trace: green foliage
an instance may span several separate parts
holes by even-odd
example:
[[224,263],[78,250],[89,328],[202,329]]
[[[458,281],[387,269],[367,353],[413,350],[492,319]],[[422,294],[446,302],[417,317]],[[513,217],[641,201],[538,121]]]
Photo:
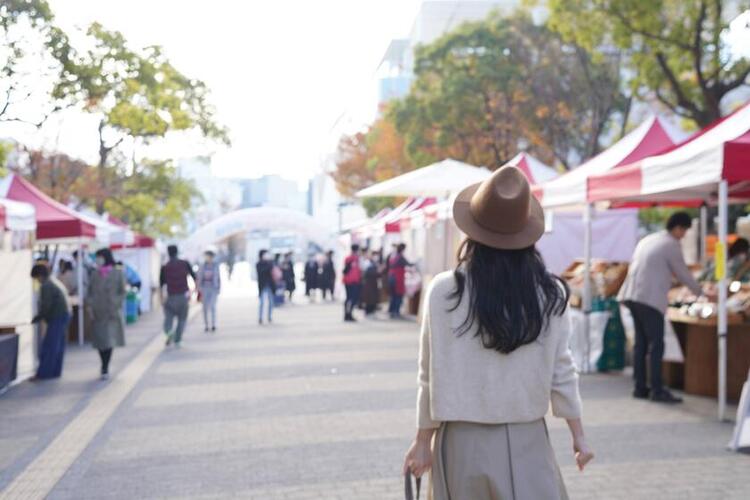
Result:
[[675,113],[703,126],[722,116],[721,103],[725,96],[734,90],[750,83],[750,59],[736,57],[731,52],[724,36],[732,17],[750,6],[748,0],[666,0],[656,1],[634,0],[549,0],[547,4],[550,11],[549,25],[567,40],[574,41],[585,48],[596,57],[600,57],[610,47],[614,46],[628,51],[627,67],[633,75],[630,86],[634,94],[657,99]]
[[[70,48],[66,34],[53,24],[53,14],[46,0],[3,0],[0,4],[0,82],[0,122],[24,122],[40,127],[52,113],[62,108],[62,104],[51,96],[51,88],[39,84],[50,81],[64,80],[70,76],[64,63],[68,56]],[[35,113],[26,110],[22,113],[20,104],[32,98],[43,103]],[[28,71],[31,66],[36,71]]]
[[676,212],[687,212],[694,218],[699,217],[699,209],[695,209],[654,207],[655,208],[647,208],[639,210],[639,223],[651,231],[659,230],[664,228],[669,217]]
[[168,237],[181,236],[186,220],[191,213],[193,205],[201,200],[201,196],[191,181],[180,179],[177,175],[175,167],[169,162],[161,161],[144,161],[137,169],[128,173],[123,172],[117,194],[108,198],[104,204],[105,210],[129,224],[134,230],[150,236],[159,237]]
[[619,71],[616,57],[595,61],[580,47],[564,43],[560,37],[543,26],[536,26],[528,15],[520,14],[507,18],[495,14],[482,21],[465,24],[428,45],[417,48],[415,56],[415,80],[408,96],[394,105],[389,115],[405,138],[407,150],[412,160],[419,166],[447,157],[494,168],[508,161],[524,146],[543,160],[551,163],[556,160],[565,166],[599,152],[599,138],[606,133],[615,113],[624,107],[625,100],[619,90]]
[[10,147],[8,144],[0,142],[0,178],[6,176],[8,172],[6,166],[7,155],[10,149]]
[[364,207],[368,217],[372,217],[385,208],[391,208],[395,207],[397,202],[396,198],[390,197],[370,197],[364,199],[362,203],[363,207]]
[[98,23],[93,23],[85,34],[89,48],[74,52],[67,62],[73,78],[59,81],[54,90],[55,98],[79,103],[84,111],[101,116],[99,131],[99,167],[105,167],[112,151],[127,137],[145,141],[163,137],[169,132],[197,129],[207,138],[229,144],[228,131],[215,122],[215,111],[208,101],[208,90],[203,82],[188,78],[172,65],[157,45],[140,50],[132,50],[121,33],[107,30]]

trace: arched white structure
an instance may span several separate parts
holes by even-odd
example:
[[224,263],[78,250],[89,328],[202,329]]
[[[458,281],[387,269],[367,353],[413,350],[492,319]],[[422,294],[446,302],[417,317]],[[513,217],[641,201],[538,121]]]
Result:
[[235,235],[249,232],[255,230],[275,230],[293,232],[318,245],[322,248],[337,248],[339,244],[335,236],[312,217],[304,213],[282,208],[260,207],[238,210],[224,215],[212,221],[199,229],[185,240],[182,251],[184,256],[191,259],[199,257],[206,247],[213,245]]

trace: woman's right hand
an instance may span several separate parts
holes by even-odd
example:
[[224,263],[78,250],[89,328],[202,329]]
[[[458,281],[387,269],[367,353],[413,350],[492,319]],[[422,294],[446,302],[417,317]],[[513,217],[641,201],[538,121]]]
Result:
[[406,474],[410,472],[416,477],[420,477],[432,467],[432,459],[431,440],[419,439],[414,440],[406,454],[404,462],[403,473]]
[[577,465],[580,471],[583,471],[586,465],[595,457],[593,452],[586,442],[584,438],[580,437],[582,438],[575,439],[573,444],[574,449],[574,453]]

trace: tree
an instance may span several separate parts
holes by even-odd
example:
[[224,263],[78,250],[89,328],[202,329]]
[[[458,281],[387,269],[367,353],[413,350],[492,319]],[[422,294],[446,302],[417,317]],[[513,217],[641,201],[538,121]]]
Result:
[[703,127],[722,116],[722,102],[726,96],[735,90],[750,83],[750,59],[737,57],[728,46],[725,35],[732,16],[750,7],[750,2],[733,0],[668,0],[654,1],[632,0],[549,0],[548,5],[550,12],[549,25],[568,40],[576,42],[597,57],[614,46],[628,51],[627,69],[634,74],[630,85],[633,91],[656,99],[673,112]]
[[133,229],[143,234],[156,237],[160,236],[167,237],[181,236],[183,228],[194,204],[201,200],[201,196],[191,181],[179,178],[173,165],[166,161],[145,160],[130,172],[121,172],[121,183],[117,188],[117,192],[103,203],[107,212],[127,223]]
[[[68,66],[73,77],[59,81],[52,94],[58,99],[79,103],[84,111],[100,117],[98,129],[99,151],[98,161],[100,184],[105,188],[106,176],[103,171],[114,166],[109,164],[111,155],[126,138],[144,142],[162,138],[170,131],[198,130],[206,138],[229,144],[228,131],[215,122],[215,111],[208,101],[208,89],[203,82],[189,78],[177,70],[169,61],[157,45],[140,50],[132,50],[121,33],[105,30],[99,23],[93,23],[86,33],[88,49],[72,52]],[[101,212],[105,206],[100,201],[96,208]]]
[[69,77],[65,63],[70,47],[66,34],[53,24],[53,14],[46,0],[4,0],[0,4],[0,106],[0,122],[21,122],[40,127],[52,113],[61,109],[64,106],[50,95],[54,82]]
[[91,182],[91,175],[94,170],[89,164],[60,153],[49,154],[41,150],[26,148],[22,146],[17,149],[19,156],[19,164],[15,173],[20,175],[28,180],[43,192],[63,204],[81,206],[93,201],[97,198],[96,188],[97,184]]
[[[382,115],[365,131],[343,136],[339,143],[336,156],[336,170],[331,174],[337,185],[338,191],[347,196],[352,196],[358,191],[370,185],[399,175],[415,168],[414,163],[406,156],[404,138],[399,134],[391,120]],[[372,215],[383,208],[392,206],[400,200],[388,197],[378,197],[365,199],[363,204],[368,214]]]
[[545,27],[535,25],[527,14],[520,13],[508,19],[496,13],[481,21],[466,24],[429,45],[418,48],[415,59],[415,80],[408,96],[393,107],[391,116],[399,132],[405,135],[408,154],[420,166],[449,156],[473,164],[496,168],[507,162],[522,148],[550,163],[557,161],[566,167],[598,152],[600,138],[607,132],[616,113],[623,109],[626,102],[620,91],[616,58],[595,60],[577,46],[566,42]]

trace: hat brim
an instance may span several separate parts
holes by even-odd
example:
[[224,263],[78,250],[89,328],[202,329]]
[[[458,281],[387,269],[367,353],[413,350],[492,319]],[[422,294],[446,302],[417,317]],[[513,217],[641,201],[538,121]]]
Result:
[[[545,229],[545,220],[543,208],[534,195],[530,194],[530,215],[527,223],[521,231],[513,233],[503,233],[495,232],[481,225],[476,221],[471,213],[470,206],[471,198],[482,183],[476,183],[466,188],[459,193],[453,205],[453,216],[456,224],[470,239],[494,248],[512,250],[527,248],[535,244],[543,236]],[[504,215],[499,213],[498,218]]]

